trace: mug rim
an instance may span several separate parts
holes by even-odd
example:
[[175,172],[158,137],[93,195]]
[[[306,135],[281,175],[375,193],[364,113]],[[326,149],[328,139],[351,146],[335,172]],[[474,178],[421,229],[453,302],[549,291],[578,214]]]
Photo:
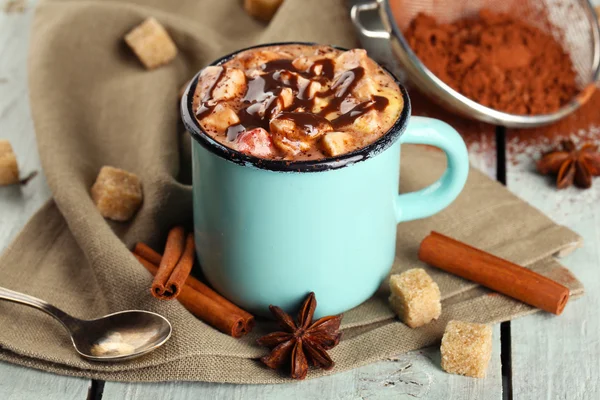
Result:
[[[266,159],[243,153],[228,147],[213,138],[202,128],[193,111],[193,96],[201,73],[207,66],[220,66],[241,52],[258,48],[281,45],[300,45],[317,46],[321,44],[311,42],[291,41],[293,42],[277,42],[255,45],[238,50],[221,57],[198,71],[188,84],[181,99],[180,108],[182,119],[186,129],[195,140],[206,149],[219,157],[243,166],[253,166],[260,169],[278,172],[318,172],[339,169],[372,158],[392,146],[405,131],[411,111],[411,105],[407,91],[394,74],[382,65],[377,63],[382,68],[391,76],[399,88],[403,99],[403,109],[394,123],[382,136],[372,143],[356,150],[336,157],[329,157],[313,160],[301,160],[297,161]],[[347,51],[348,49],[338,46],[328,45],[339,50]]]

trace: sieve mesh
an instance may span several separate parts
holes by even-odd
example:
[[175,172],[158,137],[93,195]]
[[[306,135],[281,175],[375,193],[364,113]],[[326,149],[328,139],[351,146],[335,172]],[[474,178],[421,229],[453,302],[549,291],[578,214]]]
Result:
[[589,16],[590,10],[586,0],[416,0],[389,0],[394,20],[401,32],[405,31],[417,14],[421,12],[432,16],[440,23],[450,23],[462,18],[475,16],[480,10],[485,8],[498,12],[509,12],[514,15],[518,15],[522,20],[554,36],[570,56],[577,76],[577,83],[581,90],[594,80],[594,54],[595,44]]

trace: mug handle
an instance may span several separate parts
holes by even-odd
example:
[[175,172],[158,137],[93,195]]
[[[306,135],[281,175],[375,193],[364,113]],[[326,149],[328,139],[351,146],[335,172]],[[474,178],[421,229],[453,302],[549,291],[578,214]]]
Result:
[[396,222],[404,222],[428,217],[446,208],[460,193],[466,182],[469,169],[469,161],[467,149],[463,140],[456,130],[443,121],[424,117],[411,117],[407,129],[399,139],[401,143],[423,144],[430,145],[440,148],[446,153],[447,161],[447,167],[440,179],[426,188],[413,192],[398,195],[396,202]]

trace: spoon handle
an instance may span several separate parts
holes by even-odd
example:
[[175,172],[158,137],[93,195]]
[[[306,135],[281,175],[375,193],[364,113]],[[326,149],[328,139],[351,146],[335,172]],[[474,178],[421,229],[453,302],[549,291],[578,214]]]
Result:
[[0,298],[9,301],[29,306],[45,312],[59,321],[70,331],[75,330],[78,325],[79,320],[78,320],[52,305],[42,300],[35,297],[0,287]]

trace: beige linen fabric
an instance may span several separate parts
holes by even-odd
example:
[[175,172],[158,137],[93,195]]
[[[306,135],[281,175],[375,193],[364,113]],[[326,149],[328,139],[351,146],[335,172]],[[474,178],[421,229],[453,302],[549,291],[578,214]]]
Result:
[[[177,96],[180,86],[205,64],[226,53],[248,45],[272,41],[300,40],[354,47],[355,41],[344,4],[337,1],[287,0],[268,27],[245,15],[238,1],[165,0],[120,2],[95,0],[82,1],[48,0],[39,5],[32,35],[29,71],[32,109],[41,159],[54,198],[38,212],[0,258],[0,285],[43,298],[79,318],[93,318],[115,311],[136,308],[151,310],[166,316],[173,323],[174,335],[164,347],[143,358],[120,364],[94,364],[77,357],[63,328],[50,317],[26,307],[0,301],[0,359],[56,373],[109,380],[134,381],[189,380],[247,383],[287,382],[284,376],[265,368],[255,359],[267,351],[254,344],[258,335],[273,327],[261,320],[253,334],[236,340],[207,326],[175,302],[156,301],[149,293],[150,277],[128,251],[139,240],[159,248],[170,226],[190,223],[192,213],[188,154],[179,150],[179,138],[190,144],[179,123]],[[579,236],[556,224],[479,171],[471,170],[467,185],[458,199],[446,210],[431,218],[399,225],[396,257],[393,273],[423,265],[416,259],[418,244],[429,231],[436,230],[544,273],[569,286],[574,296],[582,294],[582,285],[554,260],[551,255],[578,245]],[[386,302],[388,294],[384,284],[380,293],[362,305],[346,313],[343,320],[344,340],[330,353],[337,364],[334,373],[439,342],[446,322],[451,318],[495,324],[536,310],[437,270],[426,267],[444,294],[441,320],[414,330],[395,320]],[[142,177],[145,200],[132,223],[113,223],[102,218],[90,199],[89,190],[102,165],[121,167]],[[181,51],[173,63],[152,71],[146,71],[122,42],[123,34],[148,16],[154,16],[167,27]],[[404,146],[401,190],[410,192],[434,181],[446,166],[442,152],[416,146]],[[310,371],[309,378],[324,375],[323,371]]]

